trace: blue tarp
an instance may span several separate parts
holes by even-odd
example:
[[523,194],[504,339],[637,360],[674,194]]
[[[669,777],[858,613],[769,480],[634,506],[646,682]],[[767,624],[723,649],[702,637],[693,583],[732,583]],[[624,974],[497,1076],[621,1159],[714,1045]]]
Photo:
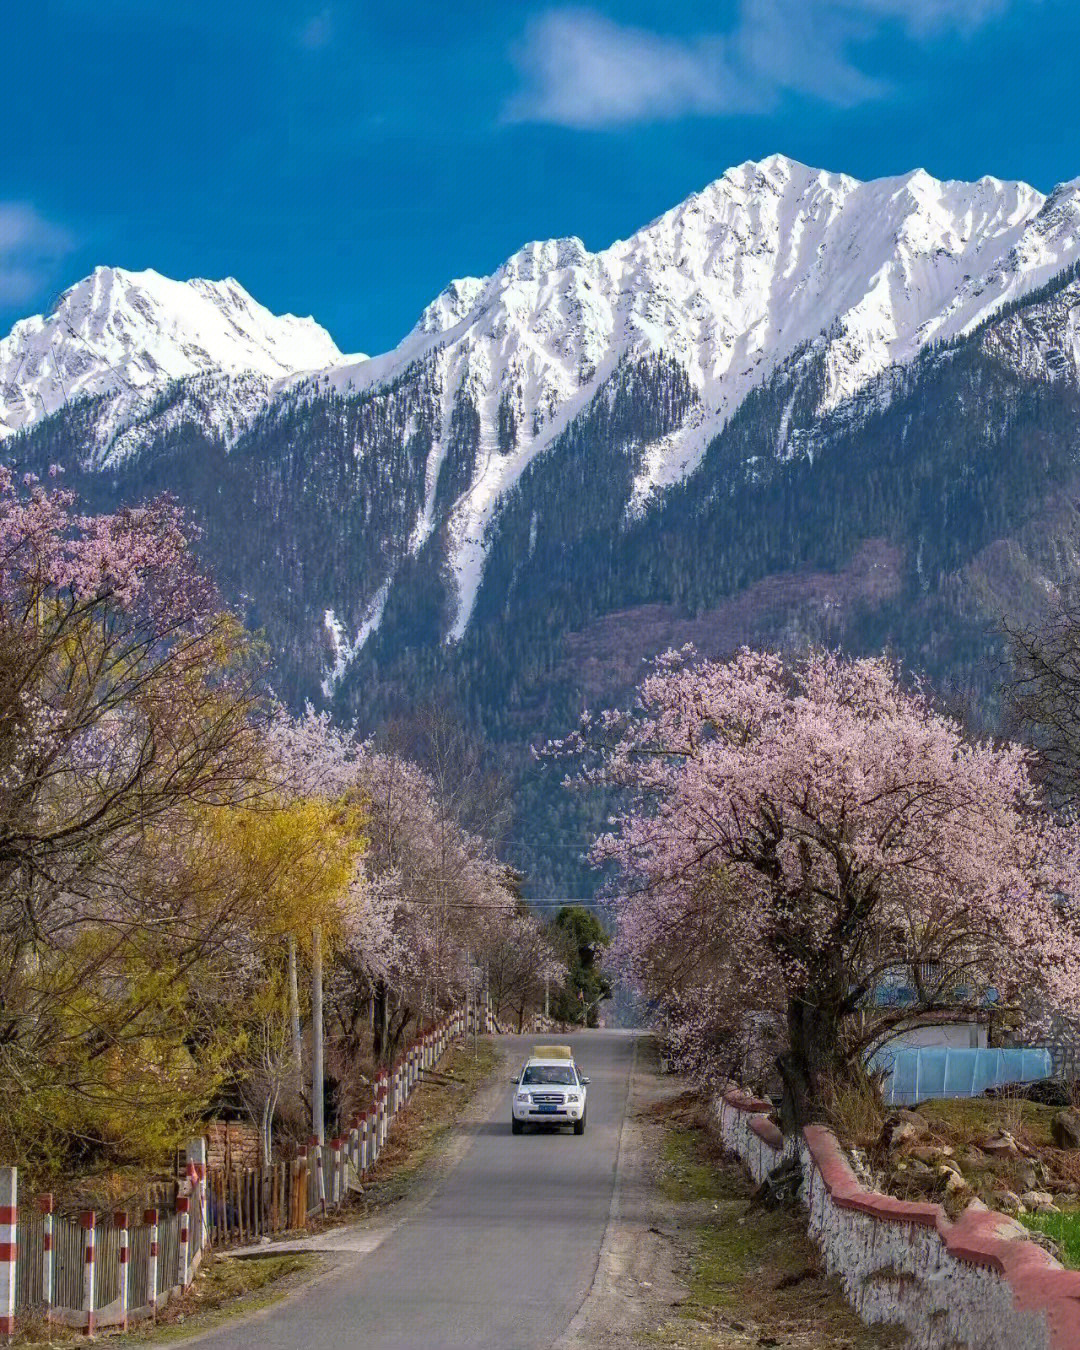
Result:
[[884,1047],[876,1052],[870,1061],[872,1066],[889,1072],[884,1084],[885,1102],[890,1105],[910,1105],[929,1098],[962,1098],[979,1096],[988,1088],[1015,1082],[1031,1082],[1052,1076],[1051,1053],[1045,1049],[1020,1048],[1016,1049],[910,1047]]

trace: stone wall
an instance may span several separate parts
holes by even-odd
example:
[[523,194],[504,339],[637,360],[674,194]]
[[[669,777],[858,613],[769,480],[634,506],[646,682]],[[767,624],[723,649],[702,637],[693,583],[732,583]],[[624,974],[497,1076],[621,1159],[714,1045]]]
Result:
[[[822,1249],[828,1270],[840,1278],[849,1299],[865,1321],[904,1326],[914,1350],[1080,1350],[1080,1272],[1067,1271],[1029,1237],[1019,1222],[974,1203],[953,1223],[939,1205],[905,1202],[864,1188],[853,1173],[835,1137],[824,1127],[810,1126],[797,1144],[803,1175],[801,1195],[809,1214],[809,1230]],[[716,1100],[715,1109],[724,1146],[743,1160],[756,1181],[796,1148],[767,1117],[771,1103],[730,1091]]]
[[244,1121],[213,1120],[204,1127],[208,1150],[208,1164],[213,1168],[226,1170],[258,1166],[263,1162],[260,1133],[252,1126]]

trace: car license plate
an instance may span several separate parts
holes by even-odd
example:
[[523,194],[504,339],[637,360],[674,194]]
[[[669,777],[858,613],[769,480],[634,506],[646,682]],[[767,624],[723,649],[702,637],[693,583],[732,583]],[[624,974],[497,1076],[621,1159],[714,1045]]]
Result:
[[538,1105],[541,1112],[555,1112],[557,1108],[556,1104],[552,1103],[542,1103]]

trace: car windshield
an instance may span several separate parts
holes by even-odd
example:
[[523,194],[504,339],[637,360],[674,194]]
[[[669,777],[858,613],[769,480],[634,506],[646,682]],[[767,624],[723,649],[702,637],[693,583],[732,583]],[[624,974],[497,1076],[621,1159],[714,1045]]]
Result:
[[577,1082],[573,1067],[569,1065],[529,1065],[524,1070],[521,1081],[523,1086],[569,1085],[575,1086]]

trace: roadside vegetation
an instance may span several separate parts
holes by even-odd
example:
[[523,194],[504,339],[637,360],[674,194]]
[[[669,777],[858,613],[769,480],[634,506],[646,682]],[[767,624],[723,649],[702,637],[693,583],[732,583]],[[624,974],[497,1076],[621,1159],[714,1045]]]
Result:
[[1020,1216],[1022,1223],[1033,1232],[1048,1238],[1053,1245],[1053,1251],[1062,1264],[1073,1269],[1080,1269],[1080,1213],[1074,1211],[1069,1213],[1051,1214],[1027,1214]]
[[667,1203],[666,1216],[686,1254],[688,1296],[650,1337],[652,1344],[689,1350],[733,1350],[737,1347],[779,1345],[795,1350],[882,1350],[902,1344],[891,1329],[866,1327],[847,1303],[839,1286],[822,1270],[819,1251],[807,1235],[804,1216],[786,1209],[767,1210],[752,1204],[753,1187],[740,1163],[723,1154],[708,1125],[705,1109],[694,1095],[688,1094],[654,1107],[653,1117],[663,1128],[662,1150],[656,1164],[656,1178]]
[[378,746],[309,707],[295,716],[269,692],[267,652],[225,607],[192,558],[189,523],[168,499],[102,516],[84,515],[71,491],[0,469],[0,1161],[19,1164],[21,1194],[52,1189],[59,1205],[137,1205],[148,1183],[172,1177],[176,1147],[219,1110],[253,1125],[265,1156],[309,1135],[313,1105],[307,1072],[310,976],[316,931],[323,949],[327,1135],[370,1101],[372,1077],[422,1025],[481,992],[500,951],[514,945],[526,953],[504,991],[527,1013],[541,1005],[545,978],[560,996],[572,954],[558,929],[541,925],[521,899],[519,878],[496,853],[507,805],[499,780],[446,719],[427,713],[391,730]]

